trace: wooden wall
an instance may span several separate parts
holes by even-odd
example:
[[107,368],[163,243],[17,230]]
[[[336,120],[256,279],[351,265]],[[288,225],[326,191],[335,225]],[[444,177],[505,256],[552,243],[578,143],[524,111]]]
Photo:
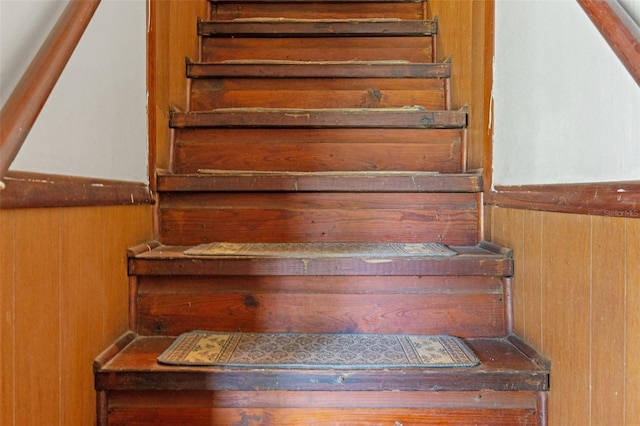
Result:
[[638,425],[640,411],[640,220],[500,208],[492,208],[492,241],[514,248],[515,258],[514,303],[516,332],[550,359],[552,363],[549,403],[549,425]]
[[126,248],[152,237],[152,206],[144,205],[119,207],[53,208],[10,210],[0,210],[0,372],[0,426],[91,425],[95,423],[95,395],[92,370],[93,359],[128,328],[128,281],[126,265]]

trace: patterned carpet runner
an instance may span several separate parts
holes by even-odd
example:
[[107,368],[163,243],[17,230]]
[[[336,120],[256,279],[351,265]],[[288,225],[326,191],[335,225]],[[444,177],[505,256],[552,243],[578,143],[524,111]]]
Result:
[[246,333],[195,331],[180,335],[176,340],[158,359],[159,363],[174,365],[246,367],[267,368],[307,368],[362,369],[471,367],[479,364],[479,360],[460,338],[449,336],[366,334],[306,334],[284,333]]

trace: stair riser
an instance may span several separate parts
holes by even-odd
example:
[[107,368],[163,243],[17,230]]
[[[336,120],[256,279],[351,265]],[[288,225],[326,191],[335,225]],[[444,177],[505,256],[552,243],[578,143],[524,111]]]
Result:
[[[129,425],[134,424],[138,426],[177,425],[206,426],[210,425],[223,426],[248,425],[246,426],[271,425],[295,426],[304,425],[347,425],[351,426],[366,425],[400,425],[404,424],[437,425],[491,425],[495,426],[532,425],[541,425],[539,416],[534,409],[503,408],[487,409],[413,409],[409,408],[387,409],[359,409],[355,408],[333,409],[309,408],[291,409],[278,407],[270,409],[259,408],[221,408],[213,409],[196,407],[180,408],[151,407],[112,409],[109,418],[109,425]],[[141,421],[135,421],[139,418],[145,419]],[[168,398],[167,405],[172,401]]]
[[204,37],[202,44],[202,62],[216,62],[232,60],[275,60],[298,61],[362,61],[403,60],[413,62],[434,62],[431,37],[393,37],[389,38],[375,37],[364,37],[336,38],[332,37],[312,38],[286,38],[280,39],[258,38],[220,38]]
[[194,173],[201,169],[270,171],[275,170],[298,171],[351,171],[356,170],[435,171],[443,173],[460,173],[462,169],[465,135],[465,129],[263,129],[259,131],[243,129],[176,129],[176,136],[173,171],[177,173]]
[[443,279],[439,277],[163,277],[138,277],[136,306],[137,332],[143,335],[176,335],[196,329],[223,331],[264,332],[337,333],[371,333],[448,334],[464,337],[479,337],[500,336],[505,334],[505,312],[502,281],[494,277],[472,277]]
[[218,20],[230,20],[244,18],[253,18],[257,17],[274,18],[301,19],[357,19],[390,18],[410,20],[424,19],[423,2],[403,2],[383,4],[375,4],[359,2],[352,3],[346,2],[321,2],[315,3],[306,1],[303,7],[286,3],[274,4],[251,2],[216,3],[212,7],[211,19]]
[[439,242],[450,245],[475,245],[478,241],[478,195],[462,193],[356,193],[244,193],[240,194],[210,193],[172,193],[161,196],[159,212],[160,239],[167,245],[193,245],[215,241],[238,242]]
[[446,109],[445,79],[414,79],[409,81],[396,79],[258,79],[212,79],[193,80],[191,95],[191,110],[209,110],[219,108],[240,108],[253,107],[278,108],[388,108],[419,105],[427,109],[442,110]]

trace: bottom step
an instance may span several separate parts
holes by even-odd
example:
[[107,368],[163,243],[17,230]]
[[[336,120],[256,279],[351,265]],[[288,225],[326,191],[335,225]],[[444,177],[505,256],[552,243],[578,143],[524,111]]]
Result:
[[176,424],[204,425],[245,424],[249,425],[282,424],[470,424],[540,425],[545,423],[545,399],[548,388],[549,364],[517,337],[465,339],[466,343],[480,360],[479,366],[460,368],[336,369],[218,367],[192,367],[160,365],[156,358],[175,341],[174,337],[141,337],[130,333],[101,355],[95,363],[95,383],[98,394],[98,415],[100,424],[172,425]]

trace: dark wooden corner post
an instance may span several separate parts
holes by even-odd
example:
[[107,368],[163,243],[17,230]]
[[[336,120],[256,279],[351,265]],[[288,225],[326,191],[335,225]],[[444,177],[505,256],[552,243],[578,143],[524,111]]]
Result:
[[15,158],[79,41],[99,4],[101,0],[71,0],[9,98],[3,106],[0,115],[0,186],[1,190],[4,186],[2,180],[6,175],[11,164]]

